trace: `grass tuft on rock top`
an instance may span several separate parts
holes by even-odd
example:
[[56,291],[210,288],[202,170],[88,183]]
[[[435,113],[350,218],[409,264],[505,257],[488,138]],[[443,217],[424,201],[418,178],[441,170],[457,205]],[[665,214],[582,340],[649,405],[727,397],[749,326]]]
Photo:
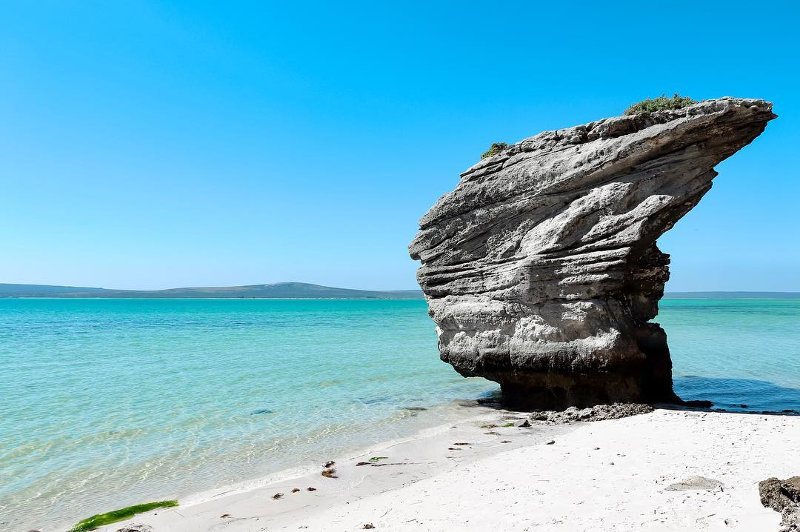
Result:
[[676,93],[671,97],[667,97],[663,95],[653,99],[647,99],[632,105],[625,110],[624,115],[633,115],[645,113],[649,113],[658,111],[678,109],[697,103],[696,101],[688,97],[683,97]]
[[499,153],[508,148],[508,144],[503,142],[494,143],[490,146],[489,150],[481,155],[481,160],[490,157]]
[[169,500],[165,501],[159,501],[135,505],[116,510],[106,513],[95,515],[81,521],[71,528],[68,532],[81,532],[93,530],[99,527],[109,524],[127,519],[137,514],[149,511],[158,508],[165,508],[178,506],[178,500]]

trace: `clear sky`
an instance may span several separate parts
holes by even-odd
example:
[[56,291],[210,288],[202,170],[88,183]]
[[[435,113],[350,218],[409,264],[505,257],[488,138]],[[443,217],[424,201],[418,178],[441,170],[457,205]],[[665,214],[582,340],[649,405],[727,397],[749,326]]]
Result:
[[673,258],[671,290],[800,290],[800,2],[745,2],[298,2],[1,1],[0,3],[0,282],[59,284],[128,288],[252,284],[292,280],[368,289],[415,288],[415,264],[406,253],[420,217],[494,141],[514,142],[537,133],[621,113],[631,102],[676,91],[699,100],[727,95],[771,99],[779,116],[755,142],[719,166],[713,190],[658,243]]

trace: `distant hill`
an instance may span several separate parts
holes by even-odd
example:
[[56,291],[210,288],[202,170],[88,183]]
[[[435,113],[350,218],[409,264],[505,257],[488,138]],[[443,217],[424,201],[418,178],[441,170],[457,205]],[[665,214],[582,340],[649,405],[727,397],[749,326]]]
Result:
[[99,297],[100,294],[111,291],[101,288],[79,287],[42,285],[20,284],[4,284],[0,283],[0,297]]
[[33,298],[37,297],[56,298],[233,298],[256,298],[279,299],[287,298],[318,299],[424,299],[421,290],[373,291],[328,287],[319,285],[295,282],[282,283],[226,287],[191,287],[149,291],[135,290],[120,290],[97,288],[42,285],[0,284],[0,298]]

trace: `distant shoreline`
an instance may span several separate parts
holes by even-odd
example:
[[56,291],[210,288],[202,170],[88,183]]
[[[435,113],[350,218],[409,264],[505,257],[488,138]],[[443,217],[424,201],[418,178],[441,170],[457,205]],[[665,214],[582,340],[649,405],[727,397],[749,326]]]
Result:
[[298,282],[282,282],[282,283],[220,287],[189,287],[158,290],[124,290],[89,287],[80,287],[49,285],[11,284],[0,284],[0,298],[67,298],[74,299],[81,298],[104,299],[109,298],[140,299],[299,299],[425,299],[421,290],[364,290],[332,287]]
[[424,298],[392,298],[364,297],[360,298],[356,297],[192,297],[188,296],[164,297],[106,297],[102,296],[96,297],[51,296],[0,296],[0,300],[6,299],[45,300],[142,300],[152,301],[161,300],[167,301],[186,300],[285,300],[336,301],[344,301],[348,300],[359,301],[424,301]]
[[[367,290],[331,287],[299,282],[284,282],[280,283],[223,287],[192,287],[157,290],[124,290],[88,287],[79,287],[52,285],[6,284],[0,283],[0,299],[220,299],[331,300],[425,300],[422,290]],[[665,293],[663,299],[800,299],[800,292],[750,291],[675,291]]]
[[[197,296],[45,296],[6,296],[0,295],[0,299],[51,299],[90,300],[163,301],[314,301],[425,301],[424,296],[418,297],[282,297],[235,296],[221,297]],[[761,295],[755,291],[753,294],[745,293],[738,295],[729,295],[725,292],[721,292],[720,295],[709,295],[705,292],[688,293],[676,294],[665,294],[661,300],[677,301],[682,299],[705,300],[728,300],[732,299],[755,300],[769,300],[774,301],[800,299],[800,292],[778,292]]]

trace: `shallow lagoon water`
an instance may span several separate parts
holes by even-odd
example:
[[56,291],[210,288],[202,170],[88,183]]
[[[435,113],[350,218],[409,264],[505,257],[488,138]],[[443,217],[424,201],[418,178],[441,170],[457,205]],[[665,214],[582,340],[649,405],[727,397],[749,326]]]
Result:
[[[94,513],[148,500],[173,498],[327,458],[368,444],[406,435],[465,412],[452,402],[497,392],[497,385],[481,379],[464,379],[439,360],[434,327],[423,301],[299,300],[130,300],[8,299],[0,303],[0,529],[19,530],[73,521]],[[658,320],[667,331],[674,361],[676,391],[685,399],[709,399],[726,408],[769,409],[800,408],[800,300],[664,300]]]

